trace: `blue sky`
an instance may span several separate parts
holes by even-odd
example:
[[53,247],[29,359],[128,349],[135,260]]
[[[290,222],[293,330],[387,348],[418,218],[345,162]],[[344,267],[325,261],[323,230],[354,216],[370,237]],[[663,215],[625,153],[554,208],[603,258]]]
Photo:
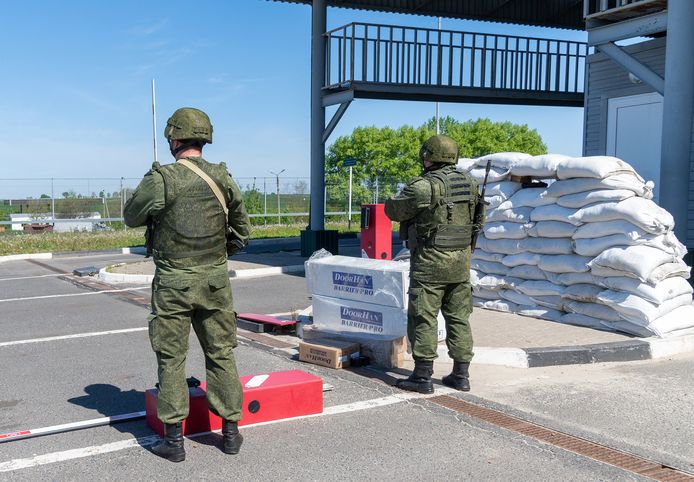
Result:
[[[269,176],[269,172],[286,168],[285,176],[301,177],[309,174],[310,6],[255,0],[238,0],[195,2],[171,1],[134,1],[100,2],[81,0],[58,2],[27,0],[20,2],[3,2],[3,28],[0,32],[2,54],[0,84],[0,148],[5,152],[0,178],[53,177],[141,177],[153,161],[150,86],[153,77],[157,84],[157,130],[160,162],[171,160],[162,134],[166,119],[179,106],[196,106],[209,113],[215,128],[215,142],[204,150],[209,161],[226,161],[235,177]],[[574,108],[506,106],[469,104],[441,104],[441,114],[464,120],[480,117],[524,123],[539,131],[551,151],[572,155],[581,154],[582,110]],[[350,132],[356,126],[372,125],[397,127],[403,124],[419,125],[434,114],[434,104],[426,103],[359,100],[353,103],[330,140]],[[555,29],[545,29],[443,19],[444,29],[515,34],[584,41],[586,33]],[[436,18],[334,9],[329,9],[328,29],[354,21],[436,28]],[[9,189],[7,182],[2,182],[0,191]]]

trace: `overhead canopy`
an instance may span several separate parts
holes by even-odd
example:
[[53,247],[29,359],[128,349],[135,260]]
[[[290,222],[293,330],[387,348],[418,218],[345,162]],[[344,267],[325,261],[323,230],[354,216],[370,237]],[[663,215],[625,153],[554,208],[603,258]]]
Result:
[[[326,0],[327,6],[398,13],[413,14],[428,16],[476,20],[537,26],[584,30],[585,26],[583,16],[583,0]],[[293,3],[311,4],[313,0],[275,0]]]

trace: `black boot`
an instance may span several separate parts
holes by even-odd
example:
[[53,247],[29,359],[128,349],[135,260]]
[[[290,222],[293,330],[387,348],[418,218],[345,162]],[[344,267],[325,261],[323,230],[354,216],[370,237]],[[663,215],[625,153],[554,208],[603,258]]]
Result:
[[415,360],[415,366],[411,375],[406,379],[396,381],[396,387],[403,390],[412,391],[425,394],[435,393],[431,379],[431,375],[433,374],[433,361],[429,361]]
[[174,424],[165,424],[165,438],[160,442],[152,447],[152,452],[161,457],[173,462],[181,462],[185,460],[185,453],[182,426],[181,422]]
[[454,361],[453,369],[450,375],[442,377],[442,384],[460,391],[470,391],[469,374],[468,370],[470,364],[462,362]]
[[238,425],[236,421],[223,420],[222,423],[223,447],[223,451],[228,454],[238,454],[243,441],[243,437],[238,430]]

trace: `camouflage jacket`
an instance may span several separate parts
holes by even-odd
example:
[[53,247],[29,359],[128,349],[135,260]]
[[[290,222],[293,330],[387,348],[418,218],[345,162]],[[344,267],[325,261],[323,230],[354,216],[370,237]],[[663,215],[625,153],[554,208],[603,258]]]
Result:
[[[446,223],[446,204],[436,202],[441,183],[433,180],[433,171],[425,171],[406,186],[401,193],[386,201],[385,212],[390,219],[401,223],[401,237],[418,238],[416,245],[411,251],[411,277],[419,281],[443,283],[453,283],[469,281],[470,259],[470,246],[460,249],[444,249],[422,241],[431,239],[430,233],[434,232],[436,227]],[[463,176],[468,186],[469,200],[456,205],[457,221],[471,226],[475,205],[478,199],[478,185],[467,176]],[[451,175],[455,169],[452,165],[437,170],[442,174]]]
[[223,266],[226,271],[226,226],[231,237],[244,244],[248,241],[250,224],[239,188],[228,173],[224,164],[211,164],[199,157],[189,157],[188,159],[210,176],[218,185],[227,201],[228,214],[226,224],[222,207],[210,188],[203,179],[186,167],[177,163],[161,166],[156,162],[140,183],[124,207],[124,217],[127,225],[133,227],[151,224],[154,229],[152,236],[155,263],[159,271],[174,271],[180,275],[188,274],[192,276],[203,274],[213,266]]

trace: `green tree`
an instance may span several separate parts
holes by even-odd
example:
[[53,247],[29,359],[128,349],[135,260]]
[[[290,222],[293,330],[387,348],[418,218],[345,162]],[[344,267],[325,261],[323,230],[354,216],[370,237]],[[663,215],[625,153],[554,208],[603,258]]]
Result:
[[[530,129],[526,124],[521,125],[508,122],[493,122],[487,119],[470,120],[462,123],[449,116],[440,119],[441,133],[448,135],[458,142],[460,150],[460,156],[473,158],[497,152],[523,152],[533,155],[543,154],[547,152],[547,148],[538,132],[534,129]],[[435,119],[432,118],[425,124],[427,131],[433,135],[435,131]]]
[[[354,159],[358,162],[353,168],[353,201],[355,205],[366,202],[371,202],[378,183],[379,201],[394,194],[402,182],[406,182],[420,173],[422,168],[419,158],[419,151],[422,143],[435,133],[435,119],[431,118],[420,127],[404,126],[398,128],[356,127],[351,135],[339,137],[328,149],[326,156],[326,183],[328,191],[328,210],[346,208],[349,168],[342,165],[346,159]],[[460,122],[449,116],[440,119],[441,132],[455,139],[459,143],[461,157],[477,157],[496,152],[524,152],[534,155],[546,153],[547,149],[537,131],[526,126],[507,122],[493,122],[487,118]]]

